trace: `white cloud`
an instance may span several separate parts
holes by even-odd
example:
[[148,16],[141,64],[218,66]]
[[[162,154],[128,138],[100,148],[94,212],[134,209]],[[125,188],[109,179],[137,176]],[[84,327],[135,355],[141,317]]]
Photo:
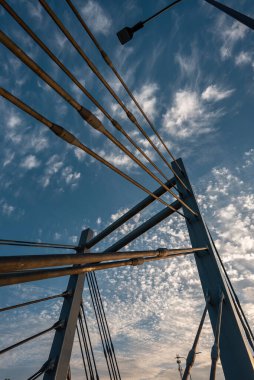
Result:
[[88,1],[81,11],[82,15],[85,17],[85,21],[90,25],[91,29],[95,32],[101,33],[105,35],[106,35],[110,32],[112,21],[110,17],[100,5],[100,4],[93,0],[88,0]]
[[179,53],[178,52],[175,56],[175,61],[179,64],[182,74],[190,76],[188,75],[190,75],[194,73],[198,68],[198,62],[197,55],[195,51],[192,51],[194,52],[190,55],[183,55]]
[[57,232],[55,232],[53,237],[55,241],[56,239],[56,241],[60,240],[61,237],[62,239],[62,234]]
[[28,155],[21,161],[20,166],[25,169],[29,169],[28,170],[36,168],[40,166],[40,162],[36,157],[35,155]]
[[243,66],[250,65],[254,70],[254,59],[253,54],[247,51],[241,51],[235,58],[235,64],[238,66]]
[[70,166],[66,166],[62,171],[62,176],[64,179],[66,184],[71,186],[72,188],[77,186],[78,183],[80,179],[82,173],[74,171],[72,167]]
[[128,156],[117,148],[113,147],[112,148],[112,144],[109,145],[111,145],[111,149],[108,147],[97,152],[97,153],[108,161],[115,166],[121,169],[125,169],[129,171],[138,165]]
[[[148,83],[144,85],[143,85],[140,90],[139,92],[135,92],[134,95],[140,104],[143,109],[150,117],[154,118],[157,113],[156,106],[157,106],[157,102],[156,93],[158,92],[159,88],[157,84],[155,83]],[[136,110],[136,106],[132,108]]]
[[252,62],[252,58],[250,52],[246,52],[242,51],[235,57],[235,61],[236,65],[242,65],[247,64],[251,62]]
[[197,92],[190,90],[180,90],[176,92],[174,97],[172,106],[169,109],[163,116],[163,125],[166,129],[168,133],[178,138],[187,138],[193,135],[203,134],[211,131],[212,129],[210,125],[212,120],[216,119],[216,115],[206,110],[203,104],[200,96]]
[[35,4],[31,2],[30,2],[26,5],[28,5],[28,9],[30,14],[33,18],[37,18],[37,23],[39,19],[40,22],[41,20],[42,22],[42,17],[43,9],[41,5],[39,4]]
[[11,128],[15,128],[15,127],[20,125],[22,121],[20,117],[15,113],[11,113],[9,117],[7,122],[7,126]]
[[218,20],[217,28],[216,29],[220,39],[222,40],[222,45],[220,49],[220,54],[222,59],[224,60],[232,56],[233,50],[237,42],[243,40],[247,33],[248,29],[245,25],[242,24],[237,21],[235,21],[232,23],[228,24],[224,15],[222,15]]
[[215,85],[210,85],[202,92],[201,97],[203,99],[207,101],[218,101],[222,100],[231,96],[234,91],[235,90],[225,90],[220,88]]
[[59,170],[63,167],[63,162],[59,155],[55,154],[49,158],[49,159],[46,164],[46,168],[43,177],[42,175],[40,179],[40,183],[43,187],[47,187],[48,186],[50,182],[52,177],[56,174],[57,174]]
[[[222,109],[214,107],[213,103],[220,101],[230,96],[234,90],[227,90],[220,88],[215,85],[209,85],[204,91],[200,92],[197,90],[187,89],[179,90],[175,93],[171,107],[168,110],[163,116],[163,125],[166,131],[174,138],[188,138],[193,136],[197,136],[202,134],[206,134],[214,130],[214,125],[223,114]],[[207,101],[211,102],[208,106]]]
[[15,207],[14,206],[10,204],[6,201],[2,199],[0,202],[0,206],[3,214],[4,215],[10,216],[15,211]]

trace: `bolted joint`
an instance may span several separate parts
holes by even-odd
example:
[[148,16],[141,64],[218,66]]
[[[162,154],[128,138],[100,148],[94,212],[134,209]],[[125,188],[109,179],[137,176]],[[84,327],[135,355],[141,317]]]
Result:
[[72,134],[68,131],[66,130],[62,127],[56,124],[51,124],[53,125],[49,128],[59,137],[62,138],[62,139],[70,144],[77,146],[81,145],[80,144],[79,140]]
[[52,360],[49,360],[46,362],[44,364],[41,368],[42,371],[46,373],[47,373],[54,370],[56,365],[56,361],[54,359],[50,359]]
[[123,129],[120,125],[116,120],[112,119],[111,122],[114,127],[119,131],[121,132]]
[[166,257],[167,255],[167,251],[169,251],[165,248],[159,248],[156,250],[158,253],[158,255],[156,256],[161,257]]
[[144,264],[144,259],[142,258],[136,258],[131,260],[131,264],[132,266],[136,266]]
[[134,123],[137,123],[137,121],[134,115],[128,110],[126,112],[127,117]]
[[101,53],[102,56],[105,62],[106,62],[109,67],[113,68],[113,65],[110,59],[106,53],[106,52],[102,50]]
[[68,290],[63,293],[63,297],[71,297],[73,295],[73,291],[69,290]]
[[105,132],[105,128],[101,122],[92,112],[87,109],[83,107],[80,107],[82,108],[78,111],[82,118],[90,125],[95,129],[103,133]]
[[64,328],[65,324],[65,320],[60,320],[56,322],[53,326],[56,330],[59,329],[60,329]]

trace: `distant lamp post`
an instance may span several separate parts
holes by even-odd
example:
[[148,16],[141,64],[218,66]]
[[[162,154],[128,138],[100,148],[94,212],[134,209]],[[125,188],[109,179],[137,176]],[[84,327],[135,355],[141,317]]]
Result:
[[183,357],[179,356],[179,354],[176,355],[176,357],[178,366],[178,370],[180,375],[181,380],[183,377],[183,369],[181,364],[181,360],[179,359],[183,358],[186,359]]
[[123,45],[130,41],[133,37],[134,33],[143,28],[146,23],[156,17],[160,14],[167,10],[181,1],[182,0],[177,0],[162,9],[151,16],[145,20],[139,22],[132,27],[125,27],[117,33],[118,38],[122,45]]

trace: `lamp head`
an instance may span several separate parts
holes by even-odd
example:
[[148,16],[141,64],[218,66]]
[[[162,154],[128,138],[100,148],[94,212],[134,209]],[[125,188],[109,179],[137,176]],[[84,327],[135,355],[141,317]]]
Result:
[[118,33],[117,31],[117,36],[121,44],[123,45],[130,41],[133,37],[134,33],[140,29],[143,28],[144,25],[142,21],[141,21],[132,27],[126,27],[121,30]]

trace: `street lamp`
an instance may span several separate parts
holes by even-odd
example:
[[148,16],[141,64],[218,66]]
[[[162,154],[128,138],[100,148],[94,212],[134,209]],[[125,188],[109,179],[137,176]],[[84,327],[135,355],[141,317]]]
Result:
[[177,0],[163,8],[159,11],[145,20],[139,22],[132,27],[125,27],[117,33],[118,38],[122,45],[123,45],[132,39],[135,32],[143,28],[145,24],[151,20],[156,17],[160,14],[167,10],[181,1],[182,0]]
[[[177,0],[162,9],[154,14],[147,19],[139,22],[132,27],[126,27],[121,30],[117,33],[118,38],[122,45],[123,45],[132,39],[135,32],[143,28],[146,23],[156,17],[160,14],[167,10],[181,1],[182,0]],[[243,14],[215,0],[204,0],[208,3],[212,5],[221,11],[227,14],[248,27],[254,30],[254,20],[250,17]]]

